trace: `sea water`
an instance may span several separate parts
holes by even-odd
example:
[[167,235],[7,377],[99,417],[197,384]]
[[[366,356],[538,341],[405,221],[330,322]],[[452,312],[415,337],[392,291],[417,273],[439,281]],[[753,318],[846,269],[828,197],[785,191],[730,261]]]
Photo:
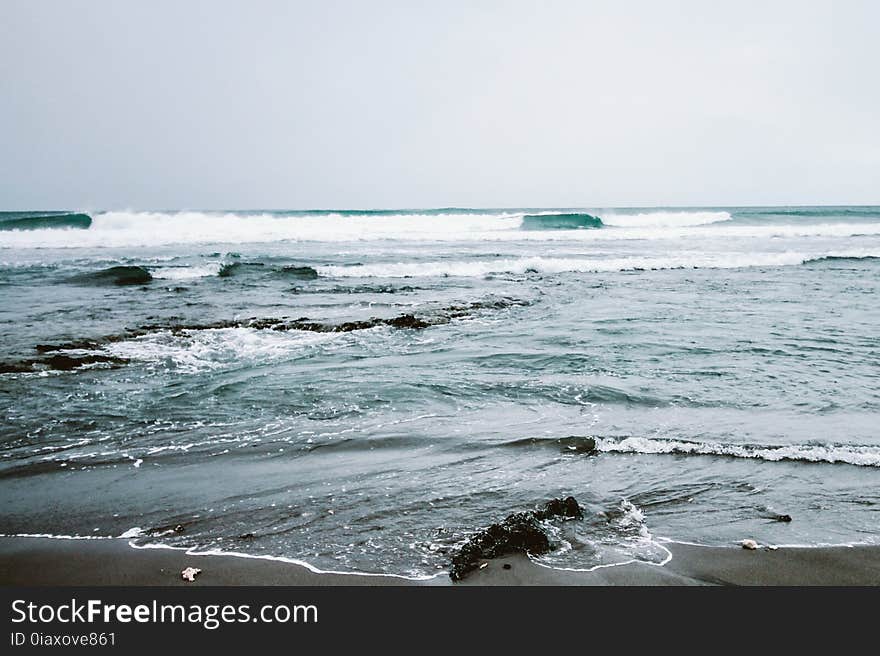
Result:
[[[876,207],[594,209],[590,208],[351,211],[0,212],[0,511],[0,533],[135,537],[136,541],[297,558],[326,569],[424,575],[446,568],[451,550],[474,530],[554,497],[572,494],[585,509],[585,519],[549,526],[556,549],[540,560],[556,567],[586,568],[633,559],[663,562],[665,539],[726,546],[746,537],[773,544],[845,544],[876,541],[880,517],[880,210]],[[322,330],[273,329],[271,320],[307,319]],[[387,320],[407,315],[426,319],[427,327],[404,328]],[[359,321],[363,327],[335,332],[331,327]]]

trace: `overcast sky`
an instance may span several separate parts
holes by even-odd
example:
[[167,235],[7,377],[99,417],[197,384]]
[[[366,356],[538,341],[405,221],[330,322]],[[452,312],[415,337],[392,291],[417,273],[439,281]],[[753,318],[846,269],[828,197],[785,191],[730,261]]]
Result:
[[317,1],[163,2],[1,0],[0,15],[0,208],[318,208],[471,206],[476,207],[880,203],[880,4],[873,2],[707,2],[619,1],[451,2]]

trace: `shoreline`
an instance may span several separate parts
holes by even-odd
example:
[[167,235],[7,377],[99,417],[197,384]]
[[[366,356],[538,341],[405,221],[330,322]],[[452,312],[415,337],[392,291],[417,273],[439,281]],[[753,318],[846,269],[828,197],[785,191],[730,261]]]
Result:
[[[0,537],[0,585],[5,586],[276,586],[618,586],[712,585],[801,586],[880,586],[880,546],[784,547],[751,551],[737,547],[708,547],[672,542],[663,544],[672,554],[666,565],[637,562],[596,568],[590,571],[555,569],[532,562],[525,555],[515,554],[487,561],[487,565],[454,584],[444,571],[431,578],[418,579],[379,574],[320,572],[301,563],[266,557],[216,553],[190,553],[183,549],[132,547],[125,538],[87,539],[35,537]],[[179,573],[186,567],[198,567],[203,571],[192,584],[182,579]]]

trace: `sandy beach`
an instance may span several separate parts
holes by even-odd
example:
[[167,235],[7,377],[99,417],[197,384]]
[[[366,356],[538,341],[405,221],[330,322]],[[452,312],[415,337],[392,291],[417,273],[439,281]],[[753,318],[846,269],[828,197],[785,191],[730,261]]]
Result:
[[[314,572],[304,566],[282,561],[234,556],[189,554],[182,550],[132,548],[125,539],[85,540],[28,537],[0,537],[0,585],[38,586],[111,585],[140,586],[192,585],[199,586],[275,585],[298,586],[358,586],[537,585],[541,586],[594,585],[620,586],[703,585],[785,585],[880,586],[880,547],[872,546],[760,549],[753,552],[736,547],[706,547],[672,543],[667,545],[673,557],[663,566],[636,563],[596,569],[588,572],[552,569],[535,564],[521,554],[494,559],[459,583],[453,584],[444,572],[431,579],[411,580],[398,577]],[[180,572],[187,567],[201,568],[202,572],[192,584],[181,579]]]

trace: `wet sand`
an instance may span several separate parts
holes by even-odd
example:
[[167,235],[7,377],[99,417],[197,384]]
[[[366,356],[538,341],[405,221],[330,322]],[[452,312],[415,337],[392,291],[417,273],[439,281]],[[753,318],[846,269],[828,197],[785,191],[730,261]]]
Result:
[[[354,574],[316,573],[304,566],[280,561],[223,555],[198,555],[170,549],[134,549],[123,539],[93,540],[55,539],[31,537],[2,537],[0,541],[0,585],[64,586],[89,585],[161,586],[168,585],[209,586],[214,585],[363,586],[454,585],[444,573],[432,579],[416,581],[395,577]],[[880,546],[762,549],[751,551],[735,547],[704,547],[672,543],[666,545],[673,557],[663,566],[637,563],[601,568],[586,572],[552,569],[540,566],[521,555],[494,559],[456,585],[553,585],[617,585],[640,586],[677,585],[807,585],[880,586]],[[204,570],[192,584],[183,580],[179,572],[190,566]]]

